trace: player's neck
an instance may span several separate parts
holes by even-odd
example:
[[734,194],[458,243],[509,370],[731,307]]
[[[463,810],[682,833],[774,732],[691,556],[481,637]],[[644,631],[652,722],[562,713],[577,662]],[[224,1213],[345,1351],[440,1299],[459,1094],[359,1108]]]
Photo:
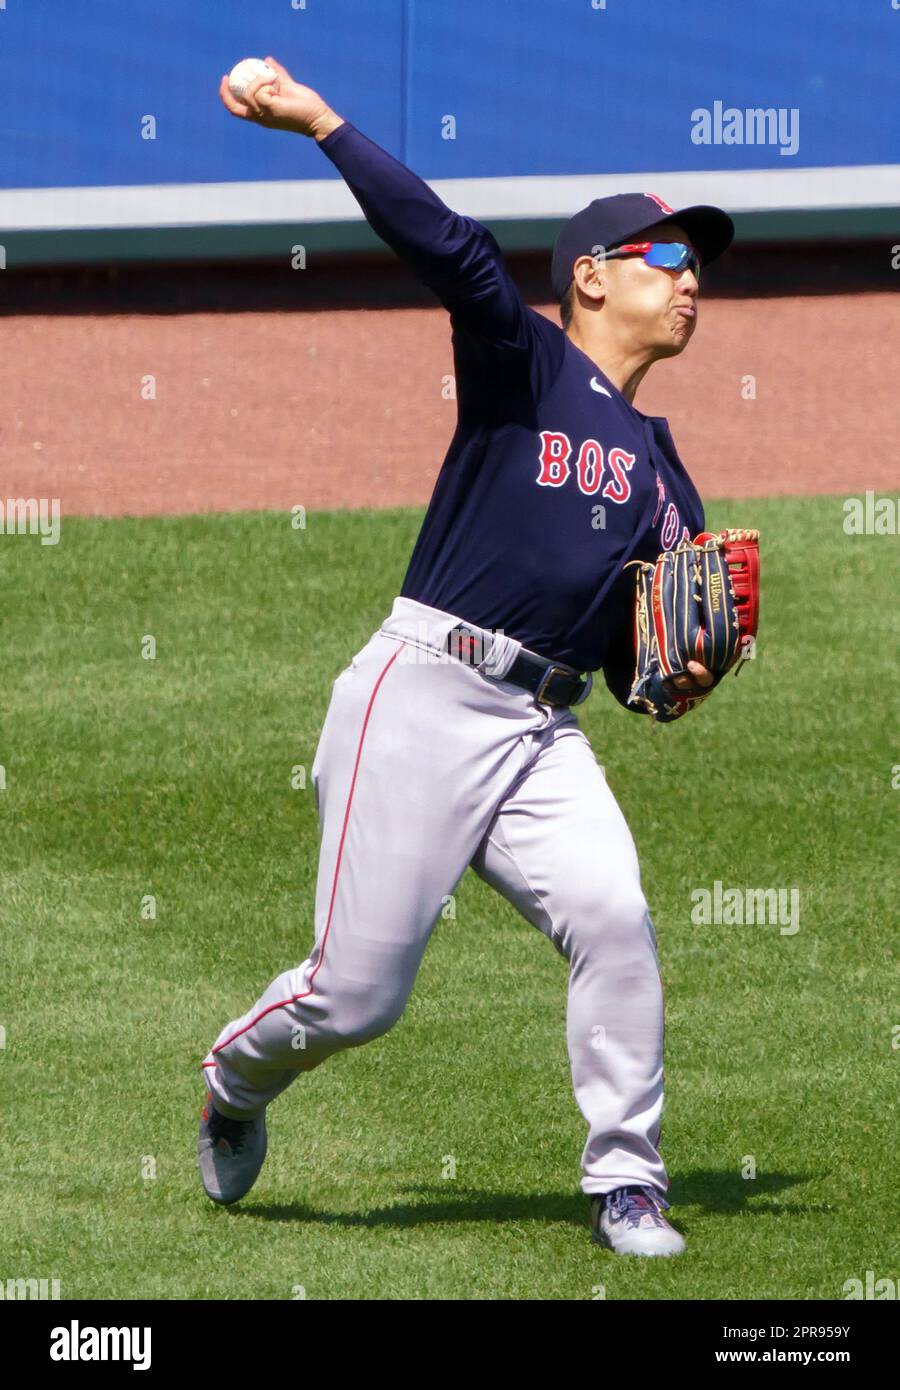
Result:
[[627,350],[610,341],[583,338],[573,323],[567,332],[569,339],[603,372],[606,377],[622,394],[628,402],[632,404],[638,387],[655,359],[651,357],[647,359],[645,354]]

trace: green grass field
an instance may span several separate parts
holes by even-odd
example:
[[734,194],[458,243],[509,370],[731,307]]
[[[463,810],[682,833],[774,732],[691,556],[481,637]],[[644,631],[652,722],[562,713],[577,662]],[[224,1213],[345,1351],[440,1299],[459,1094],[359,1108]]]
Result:
[[[838,499],[716,503],[710,522],[762,528],[764,583],[759,657],[692,716],[668,730],[626,713],[600,688],[579,714],[634,831],[658,936],[667,1007],[667,1101],[662,1134],[675,1221],[689,1241],[680,1261],[626,1261],[590,1246],[578,1177],[584,1126],[571,1094],[564,1040],[565,965],[543,938],[470,873],[457,894],[456,919],[439,922],[407,1014],[387,1037],[334,1059],[293,1086],[270,1111],[271,1155],[249,1199],[230,1211],[211,1206],[199,1189],[194,1154],[202,1056],[223,1024],[246,1009],[273,976],[305,957],[310,947],[317,836],[312,790],[291,790],[292,767],[310,767],[333,678],[388,612],[417,529],[418,512],[313,514],[299,531],[281,514],[65,522],[58,548],[27,537],[0,540],[4,596],[0,806],[2,961],[0,1277],[60,1278],[63,1298],[244,1299],[319,1299],[592,1299],[601,1283],[607,1299],[841,1298],[845,1279],[900,1276],[896,1243],[897,909],[898,618],[898,538],[844,536]],[[801,889],[800,929],[693,925],[690,893],[713,884]],[[141,917],[147,894],[157,897],[156,920]],[[145,636],[156,638],[156,660],[142,659]]]

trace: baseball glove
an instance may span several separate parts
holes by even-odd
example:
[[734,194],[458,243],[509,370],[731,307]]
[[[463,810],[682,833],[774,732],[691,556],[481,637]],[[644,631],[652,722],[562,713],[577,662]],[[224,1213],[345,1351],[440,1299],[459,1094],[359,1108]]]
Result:
[[[704,700],[731,667],[752,653],[758,625],[759,599],[759,531],[728,529],[717,535],[705,532],[660,555],[655,563],[638,563],[635,602],[635,674],[627,704],[665,724],[679,718]],[[697,660],[715,675],[710,687],[677,688],[674,683],[677,676],[688,675],[688,661]]]

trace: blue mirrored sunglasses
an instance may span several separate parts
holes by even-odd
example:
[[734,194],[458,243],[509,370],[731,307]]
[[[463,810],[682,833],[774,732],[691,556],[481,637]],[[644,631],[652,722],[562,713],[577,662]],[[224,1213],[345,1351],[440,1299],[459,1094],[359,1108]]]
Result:
[[700,276],[700,262],[696,252],[686,244],[677,242],[653,243],[638,243],[624,244],[607,251],[603,254],[602,259],[620,258],[629,255],[641,255],[647,264],[656,267],[679,271],[689,267],[699,283]]

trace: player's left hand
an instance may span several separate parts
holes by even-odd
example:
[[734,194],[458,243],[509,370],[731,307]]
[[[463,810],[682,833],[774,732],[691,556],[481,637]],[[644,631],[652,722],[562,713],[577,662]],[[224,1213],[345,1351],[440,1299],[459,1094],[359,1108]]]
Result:
[[693,681],[686,675],[675,677],[672,683],[680,689],[689,691],[698,687],[705,688],[712,686],[714,679],[714,674],[699,662],[692,660],[688,662],[688,669],[693,677]]
[[717,535],[705,532],[661,554],[655,563],[643,563],[638,566],[635,602],[635,676],[627,704],[661,722],[671,722],[701,703],[729,669],[736,666],[757,634],[759,599],[759,564],[758,531],[728,529]]

